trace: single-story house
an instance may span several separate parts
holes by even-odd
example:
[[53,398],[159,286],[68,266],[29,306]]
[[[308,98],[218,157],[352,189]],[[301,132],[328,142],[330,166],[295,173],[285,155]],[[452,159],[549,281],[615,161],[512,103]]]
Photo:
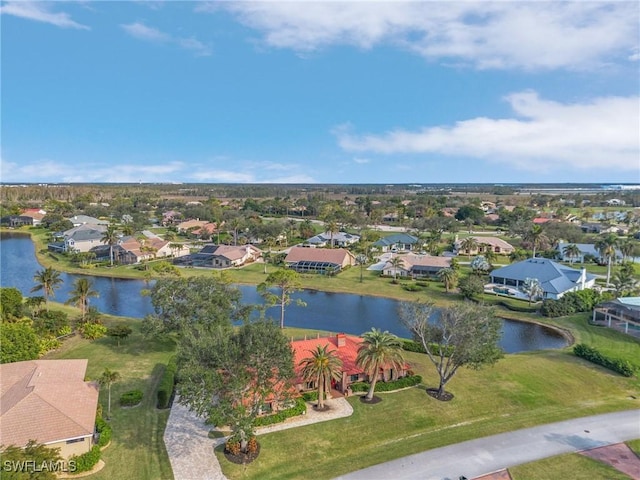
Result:
[[416,249],[419,243],[418,238],[405,233],[397,233],[384,237],[373,243],[373,247],[379,248],[382,252],[393,251],[410,251]]
[[612,321],[623,325],[625,333],[629,333],[629,326],[633,325],[640,334],[640,297],[623,297],[617,299],[601,303],[596,306],[593,311],[593,316],[592,321],[596,321],[603,317],[608,326],[612,326]]
[[[318,346],[323,347],[327,346],[327,350],[335,352],[342,362],[342,374],[339,380],[332,380],[332,388],[344,393],[352,383],[370,380],[369,376],[357,364],[356,360],[358,351],[362,342],[362,338],[341,333],[334,336],[292,341],[291,345],[294,355],[294,364],[296,379],[296,387],[300,392],[317,390],[316,382],[304,380],[301,374],[302,368],[299,363],[310,356],[312,351],[316,350]],[[381,368],[378,374],[378,380],[385,381],[392,381],[407,375],[409,366],[405,365],[403,369]]]
[[103,225],[82,224],[64,232],[62,237],[62,241],[54,243],[48,245],[48,249],[52,251],[67,252],[87,252],[97,246],[103,245],[102,239],[107,228]]
[[488,287],[496,293],[504,293],[499,289],[508,290],[504,287],[514,287],[517,291],[527,279],[536,279],[540,282],[543,292],[542,298],[548,299],[558,299],[569,292],[592,288],[595,283],[596,276],[588,273],[584,268],[580,270],[565,266],[549,259],[535,257],[493,270],[490,274],[490,284],[485,287],[485,291]]
[[262,251],[253,245],[231,246],[210,244],[203,247],[199,252],[181,257],[173,263],[201,267],[222,268],[238,267],[255,261],[262,256]]
[[72,222],[75,228],[82,225],[90,225],[94,226],[98,225],[105,226],[109,225],[109,221],[103,220],[93,217],[85,215],[76,215],[67,219]]
[[95,255],[94,259],[97,261],[111,261],[111,255],[113,255],[113,262],[122,265],[131,265],[139,262],[139,258],[133,253],[125,249],[119,244],[113,246],[112,251],[110,245],[106,244],[101,244],[90,249],[89,252]]
[[454,252],[458,254],[464,253],[470,255],[476,255],[485,251],[489,247],[495,254],[509,255],[514,251],[514,247],[507,242],[497,237],[483,236],[470,236],[477,242],[478,247],[470,250],[470,252],[461,249],[461,246],[464,239],[459,239],[457,234],[454,241]]
[[[578,248],[580,252],[579,256],[575,257],[571,257],[564,253],[565,249],[571,243],[559,242],[557,246],[558,256],[562,262],[575,262],[584,263],[585,255],[590,255],[598,260],[602,259],[600,253],[595,246],[595,244],[575,244]],[[624,257],[619,249],[615,249],[616,253],[616,259],[620,260]]]
[[24,215],[10,215],[0,218],[0,225],[9,227],[13,227],[30,226],[34,225],[34,220],[32,217]]
[[302,273],[308,273],[308,272],[325,274],[328,273],[337,273],[346,267],[355,265],[356,261],[355,256],[347,250],[342,248],[334,249],[292,247],[284,260],[287,267]]
[[[394,254],[383,268],[383,275],[388,276],[394,276],[418,278],[435,277],[442,269],[451,267],[451,257],[445,257],[408,253],[410,254],[400,255]],[[392,266],[391,259],[398,257],[403,263],[397,267]]]
[[181,213],[173,210],[169,210],[171,211],[163,212],[162,217],[162,224],[163,226],[174,225],[182,215]]
[[88,359],[69,359],[67,360],[37,360],[0,364],[0,402],[1,406],[0,413],[0,445],[24,447],[31,439],[50,448],[59,448],[61,457],[68,458],[73,455],[80,455],[89,451],[93,445],[98,399],[98,384],[85,381]]
[[46,215],[46,211],[42,209],[38,208],[29,208],[22,211],[20,215],[33,218],[33,226],[39,226],[43,219]]
[[133,263],[137,263],[146,260],[172,256],[176,251],[185,252],[183,255],[190,253],[188,247],[182,246],[178,249],[174,248],[173,251],[170,247],[171,243],[156,236],[147,237],[140,239],[133,236],[125,236],[117,244],[130,254],[126,258],[117,263],[124,263],[129,264],[133,258]]
[[304,242],[304,246],[308,245],[316,247],[324,247],[329,246],[336,247],[347,247],[359,241],[360,236],[351,234],[344,232],[324,232],[308,239]]

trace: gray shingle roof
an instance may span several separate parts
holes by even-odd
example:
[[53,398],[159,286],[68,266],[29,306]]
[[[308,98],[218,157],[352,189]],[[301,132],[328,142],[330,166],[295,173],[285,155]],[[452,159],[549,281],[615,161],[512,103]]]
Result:
[[405,244],[414,244],[419,240],[415,237],[404,233],[400,233],[398,234],[394,234],[380,239],[373,244],[375,246],[389,246],[400,243]]

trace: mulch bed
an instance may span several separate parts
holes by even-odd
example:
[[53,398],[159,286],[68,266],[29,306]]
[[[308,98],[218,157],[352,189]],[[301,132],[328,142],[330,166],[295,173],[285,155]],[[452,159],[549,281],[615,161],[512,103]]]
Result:
[[314,404],[313,407],[314,411],[321,412],[327,412],[331,410],[331,408],[330,406],[326,404],[321,408],[317,405],[319,404]]
[[383,399],[379,397],[374,395],[371,400],[366,399],[366,396],[361,396],[360,399],[361,403],[370,405],[380,403],[382,400]]
[[446,391],[441,395],[438,394],[438,389],[436,388],[426,388],[426,393],[430,396],[440,401],[449,401],[453,399],[454,395],[451,393]]
[[224,452],[225,458],[229,461],[233,463],[241,465],[248,464],[252,462],[258,458],[260,451],[260,444],[258,443],[258,447],[256,452],[248,453],[241,453],[237,455],[233,455],[225,449]]

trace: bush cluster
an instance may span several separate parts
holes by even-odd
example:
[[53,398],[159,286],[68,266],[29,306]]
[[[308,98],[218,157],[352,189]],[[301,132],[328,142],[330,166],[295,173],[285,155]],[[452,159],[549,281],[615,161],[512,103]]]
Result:
[[286,419],[306,413],[306,404],[304,399],[301,397],[296,399],[295,405],[290,408],[282,410],[274,414],[257,417],[252,424],[255,426],[264,426],[282,422]]
[[[419,375],[410,375],[394,381],[386,382],[377,382],[374,391],[379,392],[387,392],[417,385],[422,382],[422,377]],[[370,386],[370,383],[361,382],[357,382],[350,385],[353,392],[367,392]]]
[[78,456],[73,456],[69,459],[75,462],[76,469],[75,469],[74,473],[79,473],[89,471],[97,464],[101,457],[101,452],[100,447],[96,445],[97,446],[92,447],[90,451]]
[[[426,352],[422,344],[418,342],[411,340],[403,340],[402,348],[407,351],[426,354]],[[430,350],[433,355],[440,355],[440,346],[432,342],[429,346]]]
[[99,438],[98,445],[99,447],[103,447],[107,445],[111,439],[112,435],[112,430],[110,425],[103,419],[100,416],[96,421],[96,430],[99,434]]
[[404,290],[412,292],[420,291],[421,289],[421,287],[415,284],[403,284],[402,287]]
[[629,361],[615,358],[610,358],[602,354],[595,348],[582,344],[575,345],[573,350],[574,354],[591,362],[599,365],[616,372],[626,377],[630,377],[634,375],[636,369]]
[[107,327],[101,324],[87,322],[80,325],[79,330],[82,336],[87,339],[94,340],[103,337],[107,331]]
[[541,308],[541,312],[544,316],[551,317],[556,317],[570,315],[575,313],[591,311],[597,304],[612,298],[610,293],[600,293],[590,289],[586,289],[575,292],[570,292],[566,294],[558,300],[554,300],[550,299],[544,300]]
[[120,400],[120,406],[134,406],[139,404],[142,400],[143,396],[143,392],[140,390],[132,390],[125,393],[121,395]]
[[225,450],[232,455],[239,455],[241,452],[241,446],[240,442],[232,438],[230,438],[225,444]]
[[175,382],[175,378],[177,367],[176,358],[174,355],[169,361],[164,372],[157,391],[157,408],[161,409],[168,408],[173,393]]

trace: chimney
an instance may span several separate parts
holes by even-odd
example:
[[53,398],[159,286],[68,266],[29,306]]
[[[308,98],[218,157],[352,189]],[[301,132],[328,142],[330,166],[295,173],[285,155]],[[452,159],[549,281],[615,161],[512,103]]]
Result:
[[585,289],[586,275],[586,268],[582,266],[580,280],[579,279],[580,284],[580,289],[583,290]]
[[339,333],[336,335],[337,341],[337,346],[338,348],[346,346],[346,335],[343,333]]

